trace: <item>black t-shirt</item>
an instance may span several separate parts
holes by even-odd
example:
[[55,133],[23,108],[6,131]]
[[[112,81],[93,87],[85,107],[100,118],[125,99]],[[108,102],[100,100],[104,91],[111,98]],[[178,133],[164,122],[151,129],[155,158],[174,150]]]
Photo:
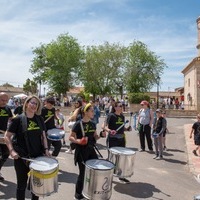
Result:
[[55,123],[55,118],[54,120],[55,116],[55,110],[54,106],[52,109],[47,109],[45,106],[44,108],[43,106],[41,115],[43,118],[45,122],[51,115],[51,118],[45,123],[46,129],[47,130],[51,129],[56,128]]
[[[88,144],[92,144],[92,145],[96,142],[94,136],[95,130],[96,132],[96,127],[95,123],[91,121],[87,122],[84,122],[82,121],[84,132],[86,137],[88,137]],[[80,123],[80,120],[76,122],[72,129],[72,131],[76,133],[76,135],[77,139],[81,139],[83,136]]]
[[23,113],[23,105],[19,105],[21,106],[16,107],[14,111],[14,114],[17,115],[18,114],[19,115]]
[[[12,121],[8,129],[8,131],[14,134],[13,141],[13,145],[14,149],[18,152],[20,156],[28,156],[29,152],[30,154],[30,157],[36,158],[34,157],[42,156],[43,154],[44,147],[42,141],[42,134],[45,129],[44,121],[43,121],[42,117],[38,116],[35,115],[33,118],[27,118],[27,135],[29,147],[29,149],[28,150],[25,138],[25,133],[23,133],[21,120],[20,115],[12,119]],[[39,119],[42,127],[40,127],[39,122],[38,123]]]
[[192,127],[194,130],[194,139],[196,140],[200,140],[200,121],[199,123],[198,121],[194,123]]
[[[117,130],[123,123],[124,125],[125,119],[124,115],[120,114],[122,115],[117,115],[114,113],[110,113],[108,116],[107,120],[108,128],[111,130]],[[118,130],[117,133],[118,134],[124,134],[124,126]]]
[[6,131],[7,129],[8,121],[10,117],[13,117],[13,115],[10,108],[7,106],[3,107],[0,107],[0,130]]

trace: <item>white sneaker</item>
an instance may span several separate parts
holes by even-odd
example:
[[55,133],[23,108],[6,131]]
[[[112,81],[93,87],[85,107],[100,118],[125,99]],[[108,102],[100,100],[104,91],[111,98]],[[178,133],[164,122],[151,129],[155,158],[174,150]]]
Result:
[[71,154],[73,153],[71,149],[69,149],[65,151],[66,153]]

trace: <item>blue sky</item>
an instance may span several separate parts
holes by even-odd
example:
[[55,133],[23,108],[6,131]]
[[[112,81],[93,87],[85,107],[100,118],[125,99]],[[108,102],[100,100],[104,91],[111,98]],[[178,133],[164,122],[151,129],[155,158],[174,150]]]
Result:
[[161,78],[161,83],[160,90],[167,91],[173,91],[175,88],[183,86],[183,75],[181,72],[197,55],[197,31],[196,20],[200,15],[200,0],[102,0],[35,0],[31,1],[25,0],[0,0],[0,75],[0,84],[9,83],[15,86],[22,86],[26,79],[34,77],[29,72],[32,58],[33,60],[32,48],[38,46],[42,43],[46,44],[57,38],[61,34],[67,33],[77,39],[81,45],[98,45],[107,41],[110,43],[119,43],[123,45],[128,45],[136,39],[146,44],[150,50],[163,59],[168,67]]

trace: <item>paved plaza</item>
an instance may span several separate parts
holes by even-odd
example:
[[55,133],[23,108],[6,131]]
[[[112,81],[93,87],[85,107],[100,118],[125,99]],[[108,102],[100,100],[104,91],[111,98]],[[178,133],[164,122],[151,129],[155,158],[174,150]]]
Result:
[[[125,184],[119,183],[116,177],[113,178],[112,193],[111,200],[117,199],[122,200],[144,199],[151,200],[193,200],[195,195],[200,194],[200,185],[194,177],[200,173],[200,157],[195,157],[191,152],[194,146],[193,143],[193,139],[189,139],[189,135],[191,126],[194,123],[195,119],[183,118],[168,118],[168,128],[170,132],[167,136],[167,146],[168,150],[164,152],[164,156],[163,160],[153,160],[154,153],[146,151],[144,152],[138,152],[139,147],[139,138],[137,133],[135,130],[126,133],[127,143],[127,147],[135,151],[136,153],[134,169],[134,175],[130,178],[131,184]],[[65,153],[67,147],[63,147],[58,159],[59,163],[59,170],[58,181],[59,187],[58,192],[44,198],[44,199],[55,200],[57,199],[62,200],[72,200],[74,195],[74,188],[77,177],[78,167],[74,166],[73,155]],[[5,199],[14,200],[15,198],[16,181],[12,158],[8,160],[2,170],[2,173],[6,180],[2,183],[0,183],[0,199],[4,200]],[[105,147],[105,138],[98,140],[98,146],[100,151],[104,158],[107,158],[107,151]],[[98,129],[98,133],[100,130],[100,125],[103,121],[105,117],[101,117]],[[26,199],[30,199],[30,193],[27,191]],[[68,138],[68,132],[65,137]],[[69,143],[67,140],[67,146]]]

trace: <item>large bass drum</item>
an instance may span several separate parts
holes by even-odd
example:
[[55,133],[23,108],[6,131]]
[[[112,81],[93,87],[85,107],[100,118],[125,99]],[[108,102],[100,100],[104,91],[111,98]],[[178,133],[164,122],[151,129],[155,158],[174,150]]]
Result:
[[59,168],[58,165],[58,161],[55,159],[43,156],[37,158],[32,162],[30,164],[30,186],[31,190],[35,195],[40,196],[48,196],[53,193],[58,191],[58,180],[57,176]]
[[85,167],[84,186],[83,190],[83,194],[87,199],[96,200],[109,200],[111,196],[112,192],[112,184],[114,167],[115,167],[113,163],[109,161],[101,159],[92,159],[87,161],[86,160]]
[[109,149],[109,161],[110,161],[115,164],[114,175],[118,177],[124,178],[126,177],[130,177],[133,175],[134,171],[134,163],[135,155],[136,153],[132,150],[127,148],[121,147],[113,147]]

